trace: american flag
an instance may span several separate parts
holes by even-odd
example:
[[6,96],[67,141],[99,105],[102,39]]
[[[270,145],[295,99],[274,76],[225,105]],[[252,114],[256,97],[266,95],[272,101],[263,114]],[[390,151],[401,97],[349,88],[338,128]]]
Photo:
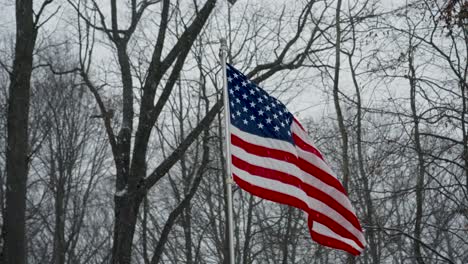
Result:
[[345,190],[335,175],[328,166],[319,150],[315,147],[302,126],[279,100],[271,96],[228,63],[227,72],[230,114],[231,152],[232,164],[231,168],[234,181],[243,189],[259,197],[276,202],[293,206],[303,210],[308,214],[308,226],[312,239],[322,245],[343,250],[358,256],[364,249],[365,239],[359,222]]

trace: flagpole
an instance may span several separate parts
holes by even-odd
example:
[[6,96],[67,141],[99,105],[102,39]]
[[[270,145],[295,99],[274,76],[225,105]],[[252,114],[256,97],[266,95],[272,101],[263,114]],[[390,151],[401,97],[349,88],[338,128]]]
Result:
[[222,38],[220,40],[220,53],[222,73],[223,85],[223,92],[225,116],[225,141],[226,159],[225,157],[226,165],[226,176],[227,200],[227,213],[229,245],[229,252],[230,264],[234,264],[234,243],[233,220],[232,197],[232,186],[233,182],[231,170],[231,162],[230,137],[230,124],[229,120],[230,116],[229,103],[227,84],[227,80],[226,63],[227,53],[228,49],[226,39]]

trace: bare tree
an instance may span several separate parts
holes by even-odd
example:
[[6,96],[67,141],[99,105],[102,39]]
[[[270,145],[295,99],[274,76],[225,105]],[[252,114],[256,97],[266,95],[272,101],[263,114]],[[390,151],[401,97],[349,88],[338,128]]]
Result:
[[[349,52],[344,51],[348,58],[348,62],[350,69],[351,78],[355,89],[356,102],[356,126],[355,130],[356,134],[357,156],[357,161],[359,174],[359,178],[362,182],[364,193],[363,193],[366,208],[365,213],[366,223],[368,226],[366,233],[369,243],[369,248],[372,261],[374,263],[380,262],[378,254],[378,245],[375,235],[375,212],[371,194],[370,175],[366,173],[365,167],[366,165],[365,149],[363,149],[363,135],[362,137],[363,130],[362,126],[363,120],[363,105],[361,95],[361,88],[358,83],[358,77],[356,71],[356,67],[354,64],[353,59],[356,49],[356,19],[362,12],[358,12],[355,16],[350,14],[350,24],[352,45]],[[362,57],[358,64],[364,60]]]
[[7,174],[6,187],[6,208],[4,216],[4,220],[5,244],[2,252],[5,263],[17,263],[22,264],[27,262],[25,227],[26,197],[26,188],[29,163],[28,128],[29,116],[30,84],[33,67],[33,53],[37,36],[37,31],[43,22],[39,20],[46,6],[53,2],[50,0],[44,1],[37,12],[33,12],[33,0],[16,1],[15,11],[16,17],[16,38],[15,51],[13,65],[10,75],[9,96],[8,103],[6,159]]
[[[71,3],[76,9],[81,20],[85,22],[87,29],[91,27],[99,30],[104,33],[115,47],[119,63],[120,76],[122,85],[121,102],[121,109],[110,109],[104,104],[101,93],[88,73],[88,63],[92,61],[87,57],[81,59],[81,74],[88,87],[94,95],[100,109],[106,129],[114,160],[116,171],[115,220],[112,259],[112,263],[130,263],[133,240],[140,205],[148,190],[158,182],[180,158],[182,154],[198,136],[209,123],[221,107],[221,103],[215,104],[208,114],[192,132],[188,133],[186,137],[168,158],[147,175],[146,170],[146,163],[148,144],[152,130],[163,110],[174,87],[189,52],[195,40],[202,29],[215,6],[216,1],[209,0],[200,8],[196,4],[193,18],[185,30],[175,37],[176,44],[166,53],[169,25],[171,18],[172,6],[169,0],[153,2],[149,1],[131,2],[130,11],[131,18],[128,26],[124,28],[119,21],[118,16],[121,7],[115,1],[111,1],[110,7],[111,13],[110,26],[108,26],[104,15],[97,2],[93,2],[92,10],[96,10],[101,19],[101,25],[96,25],[84,15],[89,9],[81,10],[81,1]],[[135,122],[134,87],[132,78],[131,61],[128,55],[128,45],[145,11],[154,4],[161,4],[161,11],[158,35],[140,92],[141,96],[138,112],[138,126],[134,132],[133,128]],[[121,118],[119,131],[115,132],[109,115],[110,111],[119,111]],[[161,91],[157,91],[159,87],[163,87]]]

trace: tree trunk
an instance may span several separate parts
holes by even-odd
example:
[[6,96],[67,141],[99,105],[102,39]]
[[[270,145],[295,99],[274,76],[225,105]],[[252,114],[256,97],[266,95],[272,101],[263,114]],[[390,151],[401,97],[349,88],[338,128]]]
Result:
[[183,224],[185,240],[186,261],[186,264],[193,264],[192,241],[192,235],[191,224],[192,226],[191,219],[191,208],[190,201],[189,203],[185,209],[183,215]]
[[114,199],[115,203],[115,217],[116,221],[114,225],[114,241],[111,264],[131,264],[131,255],[133,240],[137,219],[139,207],[142,198],[135,197],[135,194],[132,195],[128,193],[116,194]]
[[[60,175],[51,175],[52,177],[56,177],[55,182],[55,199],[55,218],[54,239],[53,260],[53,264],[65,264],[65,208],[64,204],[65,196],[65,179],[62,174],[62,171],[54,171],[56,172],[51,173],[57,173]],[[52,160],[53,164],[56,162]]]
[[341,50],[340,45],[341,40],[340,17],[341,0],[338,0],[336,12],[336,32],[335,65],[334,79],[333,92],[334,104],[337,116],[340,133],[342,141],[342,162],[343,182],[344,188],[348,191],[349,173],[349,168],[348,145],[348,135],[346,129],[342,112],[339,99],[339,84],[340,62],[340,54]]
[[243,259],[242,263],[244,264],[248,264],[252,262],[250,258],[249,254],[251,251],[251,245],[250,245],[252,238],[252,221],[253,215],[254,199],[253,195],[249,194],[249,201],[247,215],[247,224],[245,228],[246,230],[244,243],[242,255]]
[[[372,199],[371,194],[371,188],[369,182],[368,176],[365,171],[364,166],[364,156],[362,148],[362,107],[361,96],[359,86],[357,81],[354,67],[351,56],[348,57],[353,83],[355,87],[357,101],[357,126],[356,131],[357,143],[358,165],[359,170],[364,188],[364,198],[366,205],[366,220],[369,227],[366,232],[368,237],[369,243],[370,254],[372,259],[372,263],[379,263],[379,260],[375,235],[374,212]],[[354,25],[353,30],[354,32]]]
[[148,254],[148,213],[149,211],[148,198],[146,195],[143,202],[143,214],[142,227],[143,231],[142,237],[143,255],[143,259],[145,264],[149,264],[150,260]]
[[281,263],[283,264],[287,264],[288,262],[289,248],[289,244],[291,240],[290,238],[292,229],[292,216],[294,211],[293,207],[289,206],[288,208],[287,215],[287,220],[285,234],[283,238],[282,251],[282,259]]
[[33,52],[36,36],[36,30],[34,26],[33,15],[33,5],[32,0],[16,0],[16,37],[15,56],[13,66],[13,71],[10,77],[9,97],[8,104],[7,130],[8,136],[6,154],[7,158],[6,165],[7,169],[6,208],[6,212],[4,219],[6,233],[4,255],[4,263],[25,264],[27,261],[25,225],[26,191],[28,168],[28,127],[30,96],[30,83],[32,68],[33,56]]
[[[334,80],[333,91],[333,96],[335,109],[338,121],[339,128],[342,142],[342,165],[343,181],[343,185],[346,191],[348,191],[349,179],[349,166],[348,143],[348,134],[345,126],[342,112],[339,99],[339,81],[340,65],[341,43],[341,34],[340,19],[341,5],[342,1],[338,0],[337,3],[335,18],[336,28],[335,58]],[[349,263],[355,263],[354,257],[350,254],[347,261]]]
[[[466,118],[468,109],[467,108],[468,86],[467,78],[468,74],[468,60],[465,63],[465,69],[463,74],[463,78],[460,82],[460,86],[462,98],[462,111],[461,116],[463,144],[464,145],[463,149],[464,165],[465,179],[465,183],[466,193],[468,193],[468,137],[467,122]],[[465,47],[466,51],[466,55],[468,58],[468,26],[465,24],[463,34],[464,32]],[[468,9],[467,5],[464,9]],[[468,12],[468,10],[464,11]]]
[[417,114],[416,103],[416,75],[414,67],[414,59],[413,50],[414,48],[411,44],[409,48],[410,49],[408,57],[409,68],[410,70],[409,76],[410,88],[410,101],[414,126],[414,142],[417,156],[418,160],[418,172],[416,181],[416,186],[415,190],[416,194],[416,212],[414,234],[415,239],[414,242],[414,253],[418,264],[424,264],[421,251],[421,245],[419,241],[421,241],[422,223],[423,212],[424,180],[425,168],[424,161],[420,139],[419,126],[419,118]]

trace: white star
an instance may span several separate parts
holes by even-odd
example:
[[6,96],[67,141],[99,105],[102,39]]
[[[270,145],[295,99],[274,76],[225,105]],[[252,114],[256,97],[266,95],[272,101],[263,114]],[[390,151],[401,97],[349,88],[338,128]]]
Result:
[[258,126],[258,128],[262,129],[264,126],[262,123],[259,123]]
[[250,94],[253,94],[251,95],[255,94],[255,91],[254,90],[249,90]]
[[284,122],[281,122],[280,124],[283,128],[285,126]]
[[238,78],[239,75],[236,73],[233,74],[234,78]]
[[272,120],[269,118],[267,118],[266,121],[267,124],[270,124]]
[[237,84],[234,88],[237,92],[240,88]]
[[247,99],[248,97],[246,94],[242,94],[243,99]]
[[251,115],[250,117],[250,121],[251,119],[252,121],[256,119],[257,118],[253,115]]
[[235,119],[235,115],[233,113],[232,115],[232,119]]
[[232,82],[233,78],[232,77],[228,77],[228,82]]
[[266,106],[265,110],[266,109],[268,111],[272,110],[271,109],[270,106]]
[[282,116],[283,114],[283,112],[281,111],[279,111],[279,115]]
[[256,86],[255,89],[257,92],[260,92],[260,90],[258,86]]
[[243,85],[245,87],[247,84],[244,80],[242,83],[242,87]]
[[275,126],[274,129],[275,131],[279,131],[279,127],[277,126]]
[[289,134],[287,135],[291,135],[291,132],[290,131],[286,132]]
[[277,113],[273,114],[273,117],[276,119],[278,119],[278,115],[276,114]]
[[247,112],[248,110],[245,106],[242,108],[244,112]]
[[236,111],[237,116],[240,116],[241,114],[241,112],[240,111]]
[[268,99],[268,96],[266,94],[262,96],[265,97],[263,98]]
[[249,122],[245,119],[244,118],[243,123],[247,125],[248,123]]
[[234,92],[232,89],[229,89],[229,92],[231,95],[235,93]]
[[236,98],[236,102],[239,103],[240,103],[240,99],[238,98]]
[[263,103],[263,99],[260,97],[258,97],[258,101],[261,103]]
[[254,108],[256,104],[254,102],[250,102],[250,106],[253,108]]
[[260,116],[263,116],[264,112],[263,110],[259,110],[258,113]]
[[235,104],[234,103],[234,102],[232,102],[230,103],[233,108]]

